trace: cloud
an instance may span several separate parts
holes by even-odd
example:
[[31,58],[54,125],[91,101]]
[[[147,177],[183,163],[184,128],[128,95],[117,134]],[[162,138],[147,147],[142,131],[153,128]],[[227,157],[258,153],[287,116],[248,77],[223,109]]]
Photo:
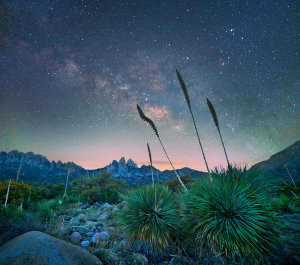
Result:
[[168,121],[171,117],[170,118],[170,113],[166,108],[164,105],[163,107],[155,106],[146,105],[145,104],[144,109],[146,116],[148,116],[154,119],[168,119]]

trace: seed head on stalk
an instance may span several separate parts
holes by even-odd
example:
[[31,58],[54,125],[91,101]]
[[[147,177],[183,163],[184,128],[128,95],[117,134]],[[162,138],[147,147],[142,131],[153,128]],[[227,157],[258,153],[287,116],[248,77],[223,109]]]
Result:
[[186,190],[187,190],[185,186],[177,172],[174,167],[167,153],[161,140],[159,136],[158,131],[153,121],[144,114],[141,108],[137,104],[137,109],[141,118],[142,119],[148,123],[152,128],[159,141],[166,156],[176,176],[181,184],[184,188]]

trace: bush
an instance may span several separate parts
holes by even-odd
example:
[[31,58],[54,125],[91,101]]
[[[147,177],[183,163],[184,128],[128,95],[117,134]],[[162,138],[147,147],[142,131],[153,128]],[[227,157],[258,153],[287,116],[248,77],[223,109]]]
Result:
[[133,240],[148,246],[152,249],[156,250],[165,249],[169,244],[172,237],[176,232],[180,222],[178,206],[178,202],[172,192],[163,186],[159,185],[155,185],[154,188],[152,185],[143,187],[129,193],[125,199],[127,202],[127,207],[123,209],[120,215],[119,222],[124,229],[129,239]]
[[[8,199],[8,204],[19,205],[30,196],[31,189],[29,184],[23,182],[19,183],[13,180],[11,182],[9,194]],[[0,196],[1,204],[4,204],[6,199],[7,189],[9,184],[9,180],[5,180],[7,181],[2,181],[0,184]]]
[[43,198],[48,199],[53,199],[58,197],[59,196],[63,196],[65,188],[65,184],[58,184],[56,185],[38,186],[37,189],[37,194],[41,195]]
[[275,212],[280,213],[287,213],[298,212],[300,211],[300,207],[298,206],[297,201],[299,201],[299,199],[294,197],[295,196],[288,196],[284,194],[280,194],[277,198],[273,198],[272,203],[272,208]]
[[82,197],[83,201],[91,203],[100,202],[117,203],[119,200],[119,192],[123,192],[127,189],[128,185],[122,181],[114,178],[111,178],[109,174],[105,170],[99,174],[100,175],[90,179],[86,178],[82,179],[78,179],[74,182],[73,180],[73,185],[76,185],[74,192]]
[[[171,191],[176,192],[176,193],[181,191],[183,190],[183,186],[182,186],[177,177],[174,178],[169,180],[165,182],[164,181],[164,185],[168,187]],[[180,177],[183,183],[187,186],[194,182],[194,179],[188,175],[187,175],[180,176]]]
[[6,207],[8,208],[0,207],[0,219],[2,224],[2,222],[4,223],[8,221],[12,222],[16,222],[23,219],[25,215],[25,212],[20,210],[19,207],[9,205],[9,206]]
[[119,200],[119,194],[116,190],[115,188],[106,188],[102,189],[98,188],[93,188],[85,190],[82,193],[83,201],[91,203],[100,202],[117,203]]
[[38,205],[38,214],[40,218],[48,220],[49,219],[54,216],[53,210],[51,209],[51,205],[53,208],[53,203],[52,201],[49,201],[41,203]]
[[202,246],[210,249],[215,253],[224,253],[226,258],[237,258],[246,257],[255,259],[261,257],[271,249],[275,244],[277,240],[274,229],[276,226],[274,215],[270,210],[270,197],[272,183],[271,183],[261,176],[259,172],[232,168],[225,172],[217,172],[212,173],[212,181],[208,178],[204,178],[194,184],[185,206],[186,210],[187,222],[186,229],[195,234],[197,243]]

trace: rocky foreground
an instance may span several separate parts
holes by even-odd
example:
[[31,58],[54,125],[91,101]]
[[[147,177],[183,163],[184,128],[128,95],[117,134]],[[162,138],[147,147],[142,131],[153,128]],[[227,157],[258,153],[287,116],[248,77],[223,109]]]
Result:
[[[59,216],[56,226],[47,231],[50,235],[36,231],[28,232],[9,241],[0,248],[0,264],[9,265],[25,265],[29,264],[40,265],[49,265],[110,264],[114,265],[119,264],[131,264],[135,265],[158,264],[220,264],[219,260],[213,257],[208,258],[206,257],[199,263],[186,257],[180,256],[166,257],[157,264],[147,258],[147,254],[143,252],[135,245],[127,241],[125,235],[118,225],[117,218],[118,212],[127,205],[124,201],[113,206],[107,203],[101,204],[97,203],[93,205],[85,204],[79,204],[65,211],[65,213]],[[300,213],[295,214],[287,214],[279,216],[282,224],[281,228],[282,247],[276,253],[272,254],[272,264],[300,264],[300,233],[299,229],[300,225]]]

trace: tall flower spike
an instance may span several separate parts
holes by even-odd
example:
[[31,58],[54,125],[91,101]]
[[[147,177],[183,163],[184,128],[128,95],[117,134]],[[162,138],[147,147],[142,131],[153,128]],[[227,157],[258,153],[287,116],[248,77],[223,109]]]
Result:
[[174,172],[180,183],[184,188],[186,190],[187,190],[185,186],[177,172],[174,167],[167,153],[161,140],[159,136],[158,131],[153,121],[149,118],[145,116],[141,108],[137,105],[137,109],[141,118],[145,121],[151,126],[159,141],[166,156]]
[[231,169],[231,165],[230,165],[226,150],[223,140],[220,130],[219,125],[219,123],[216,112],[213,105],[212,104],[209,99],[207,99],[207,103],[209,108],[215,124],[217,128],[220,138],[224,151],[228,165],[228,168]]
[[182,88],[186,101],[192,117],[193,122],[196,132],[199,144],[202,152],[203,158],[205,162],[208,173],[209,175],[210,173],[210,172],[206,158],[204,152],[200,139],[200,138],[197,127],[195,121],[191,106],[190,100],[186,86],[184,81],[179,71],[176,69],[177,76],[180,84]]
[[147,146],[149,158],[151,167],[152,180],[152,184],[154,187],[154,177],[153,172],[152,157],[150,147],[148,143],[147,142]]

